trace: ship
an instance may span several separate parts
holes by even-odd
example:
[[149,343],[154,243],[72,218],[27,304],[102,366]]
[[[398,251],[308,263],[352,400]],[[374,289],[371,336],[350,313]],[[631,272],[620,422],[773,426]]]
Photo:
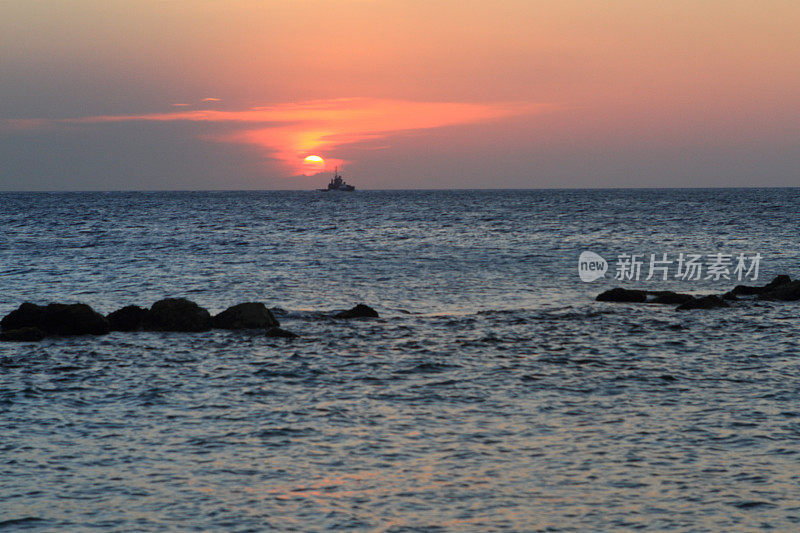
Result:
[[335,167],[334,175],[328,185],[326,189],[317,189],[322,192],[334,191],[338,191],[351,192],[355,190],[354,186],[346,183],[343,178],[338,172],[338,167]]

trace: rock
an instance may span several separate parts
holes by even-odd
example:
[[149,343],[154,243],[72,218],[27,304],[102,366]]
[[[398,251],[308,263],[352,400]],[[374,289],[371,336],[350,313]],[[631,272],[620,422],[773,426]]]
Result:
[[740,299],[737,296],[734,292],[735,291],[731,291],[724,293],[722,296],[723,299],[730,301],[736,301]]
[[638,303],[646,302],[647,296],[645,291],[637,290],[632,290],[621,288],[616,288],[605,291],[596,297],[596,301],[611,302],[640,302]]
[[68,336],[89,334],[98,335],[109,333],[109,322],[104,316],[96,312],[86,304],[69,304],[51,303],[46,306],[42,306],[25,302],[18,309],[5,316],[0,323],[3,330],[11,330],[29,327],[39,328],[47,335],[55,335]]
[[786,285],[792,282],[790,276],[786,275],[777,275],[771,282],[764,286],[764,290],[768,291],[780,286]]
[[146,330],[163,331],[176,331],[197,332],[211,330],[211,317],[209,312],[193,302],[183,298],[167,298],[154,303],[148,312],[144,326]]
[[759,294],[763,291],[763,287],[758,287],[741,285],[737,285],[730,292],[725,294],[730,294],[736,296],[742,296],[755,295]]
[[4,317],[0,321],[0,328],[7,330],[29,327],[36,327],[40,325],[43,317],[44,307],[29,302],[25,302],[16,309]]
[[37,342],[43,340],[46,336],[43,330],[36,327],[24,327],[19,329],[3,330],[0,334],[0,341],[13,342]]
[[135,331],[141,329],[147,320],[148,310],[135,305],[129,305],[111,313],[107,316],[110,326],[110,331]]
[[359,304],[348,310],[342,311],[334,315],[335,318],[341,318],[345,319],[356,318],[378,318],[379,314],[372,308],[363,304]]
[[107,334],[110,330],[108,319],[85,304],[63,304],[51,303],[45,307],[43,328],[46,333],[65,336],[90,334],[95,335]]
[[676,310],[712,309],[715,308],[731,307],[726,301],[715,295],[702,296],[704,297],[695,298],[691,301],[685,303],[678,306]]
[[793,283],[788,275],[780,275],[776,277],[769,283],[763,286],[752,286],[738,285],[730,292],[734,295],[760,295],[774,290],[785,285]]
[[692,295],[678,293],[671,291],[659,291],[657,292],[651,292],[655,297],[651,303],[664,304],[683,304],[691,301],[695,299]]
[[270,327],[265,333],[266,337],[285,338],[297,338],[298,335],[290,331],[277,327]]
[[274,316],[272,312],[262,303],[242,303],[231,307],[220,313],[212,318],[212,324],[214,328],[223,329],[266,329],[279,326],[279,322]]
[[791,282],[780,285],[773,288],[760,294],[761,298],[766,299],[788,301],[795,301],[800,300],[800,281],[791,281]]

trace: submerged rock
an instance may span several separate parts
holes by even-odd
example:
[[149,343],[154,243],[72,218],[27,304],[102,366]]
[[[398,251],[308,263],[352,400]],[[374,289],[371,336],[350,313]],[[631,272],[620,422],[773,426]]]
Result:
[[364,304],[359,304],[348,310],[342,311],[334,315],[335,318],[341,318],[345,319],[356,318],[378,318],[379,316],[376,310]]
[[728,303],[717,295],[709,295],[697,298],[696,298],[677,307],[677,310],[709,309],[731,307]]
[[0,341],[13,342],[35,342],[43,340],[46,336],[43,330],[36,327],[25,327],[17,329],[3,330],[0,334]]
[[107,315],[111,331],[135,331],[141,329],[144,325],[147,319],[148,314],[148,310],[135,305],[129,305]]
[[192,301],[182,298],[167,298],[154,303],[148,313],[144,328],[149,330],[162,331],[173,331],[196,332],[211,330],[211,316],[209,312]]
[[651,293],[655,296],[651,303],[666,304],[684,304],[690,302],[696,298],[691,295],[673,292],[674,291],[659,291]]
[[45,306],[41,306],[26,302],[0,320],[0,326],[5,331],[26,328],[38,328],[47,335],[69,336],[90,334],[97,335],[109,333],[109,321],[86,304],[68,304],[52,303]]
[[265,336],[269,337],[282,338],[296,338],[300,336],[290,331],[277,327],[271,327],[265,332]]
[[247,302],[230,307],[212,318],[212,324],[214,328],[223,329],[266,329],[279,326],[280,324],[271,311],[262,303]]
[[621,288],[615,288],[605,291],[596,297],[596,301],[611,302],[631,302],[642,303],[647,301],[647,294],[645,291],[637,290],[632,290]]

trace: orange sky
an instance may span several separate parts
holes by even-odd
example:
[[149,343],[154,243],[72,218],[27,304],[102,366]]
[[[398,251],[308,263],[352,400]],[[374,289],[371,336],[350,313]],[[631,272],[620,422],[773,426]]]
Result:
[[[212,110],[192,110],[136,115],[115,115],[95,116],[71,119],[29,121],[25,119],[7,121],[10,127],[29,131],[38,127],[51,127],[61,124],[101,124],[131,122],[165,122],[232,123],[237,128],[232,132],[206,136],[209,141],[250,144],[263,148],[265,154],[283,165],[283,170],[291,174],[312,174],[342,166],[346,162],[326,155],[325,165],[309,165],[304,161],[307,157],[331,153],[335,148],[361,142],[387,139],[394,134],[461,124],[479,123],[516,115],[525,115],[552,110],[553,106],[545,104],[485,104],[442,102],[415,102],[369,98],[341,98],[337,99],[254,107],[249,109],[228,111]],[[180,103],[172,106],[183,108],[191,105]],[[214,98],[204,98],[203,102],[218,101]]]
[[[91,144],[80,159],[88,183],[103,187],[99,176],[138,176],[131,189],[162,181],[165,173],[208,173],[203,183],[192,185],[181,175],[173,176],[176,187],[214,184],[210,169],[224,169],[234,182],[219,186],[267,188],[304,188],[312,182],[293,177],[307,171],[296,163],[313,150],[333,162],[344,161],[372,187],[383,187],[397,175],[421,174],[415,186],[471,186],[487,171],[503,166],[500,186],[552,186],[571,176],[573,186],[679,185],[709,178],[708,186],[746,183],[741,159],[771,163],[764,172],[777,184],[795,184],[800,106],[800,4],[793,1],[507,1],[257,0],[81,1],[8,0],[0,4],[0,80],[2,135],[4,189],[40,174],[69,189],[69,176],[52,176],[65,163],[44,152],[31,127],[59,119],[73,119],[70,127],[46,128],[39,134],[66,150],[76,144],[78,134],[103,151],[102,126],[129,143],[133,162],[153,156],[140,131],[183,147],[166,169],[150,165],[150,171],[92,161]],[[185,131],[163,123],[184,122],[199,109],[223,113]],[[86,119],[108,116],[106,127]],[[228,169],[230,161],[241,161],[241,168]],[[476,176],[463,173],[466,160]],[[687,146],[703,148],[688,157]],[[392,164],[388,175],[380,158]],[[596,167],[595,177],[583,174]]]

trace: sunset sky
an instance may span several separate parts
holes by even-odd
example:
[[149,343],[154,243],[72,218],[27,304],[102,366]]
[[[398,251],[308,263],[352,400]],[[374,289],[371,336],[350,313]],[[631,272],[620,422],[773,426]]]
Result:
[[[175,0],[171,1],[49,0],[1,0],[0,5],[0,190],[309,189],[326,184],[332,165],[344,165],[345,177],[360,188],[527,188],[550,187],[800,186],[800,1],[676,0],[496,0]],[[324,158],[325,164],[302,162],[312,154]]]

